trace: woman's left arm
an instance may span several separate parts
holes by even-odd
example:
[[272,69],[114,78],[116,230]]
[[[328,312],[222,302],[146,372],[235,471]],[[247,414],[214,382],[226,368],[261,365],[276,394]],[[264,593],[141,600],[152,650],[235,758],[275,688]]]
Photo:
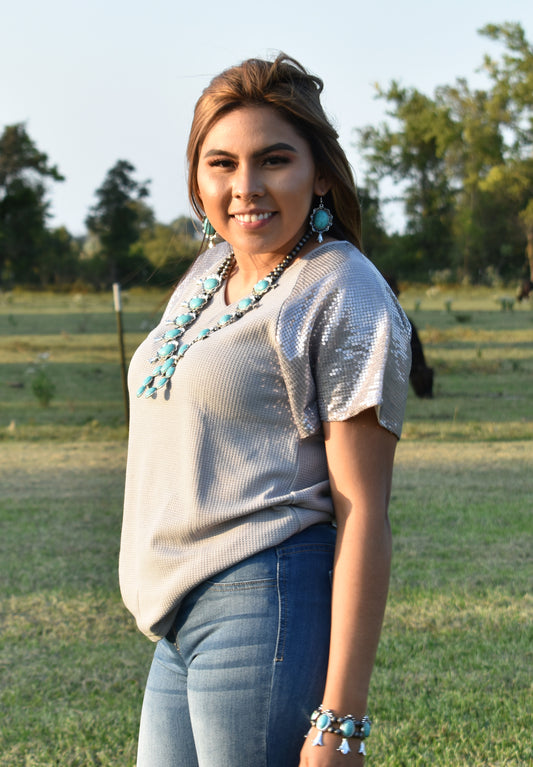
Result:
[[[337,540],[333,579],[331,641],[327,676],[322,705],[339,716],[350,714],[359,719],[366,713],[368,691],[382,624],[388,590],[391,555],[391,536],[387,510],[390,497],[393,463],[397,438],[378,424],[374,409],[368,409],[348,421],[324,423],[325,444],[337,525]],[[322,747],[312,747],[313,733],[307,738],[301,754],[300,767],[358,767],[363,764],[363,756],[358,754],[360,740],[350,739],[351,754],[343,755],[336,750],[341,741],[340,736],[324,733]]]

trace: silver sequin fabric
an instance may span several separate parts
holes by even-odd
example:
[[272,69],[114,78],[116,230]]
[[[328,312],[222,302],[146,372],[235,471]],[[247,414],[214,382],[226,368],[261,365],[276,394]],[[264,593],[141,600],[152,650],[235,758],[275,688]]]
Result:
[[[297,260],[282,275],[277,285],[246,315],[192,346],[178,365],[167,390],[160,390],[153,399],[135,398],[135,391],[154,366],[148,362],[162,342],[155,340],[169,327],[166,321],[181,313],[181,303],[196,293],[198,279],[212,273],[228,252],[225,243],[203,254],[172,296],[162,321],[137,350],[130,365],[131,421],[120,565],[121,594],[142,631],[153,640],[165,635],[185,594],[212,575],[261,550],[277,544],[310,525],[334,520],[321,422],[347,419],[368,408],[375,408],[380,425],[400,437],[410,369],[410,326],[394,295],[372,264],[349,243],[325,243]],[[182,337],[185,343],[229,311],[222,288]]]

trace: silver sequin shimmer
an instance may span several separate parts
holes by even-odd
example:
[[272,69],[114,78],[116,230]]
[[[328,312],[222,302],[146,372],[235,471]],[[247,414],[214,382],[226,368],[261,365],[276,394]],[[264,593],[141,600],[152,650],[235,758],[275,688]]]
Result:
[[[132,397],[129,451],[120,564],[121,587],[124,601],[136,618],[140,629],[154,640],[165,634],[184,595],[207,578],[315,523],[334,518],[320,423],[345,419],[374,406],[381,425],[400,436],[410,367],[410,325],[386,283],[367,259],[348,243],[325,244],[298,259],[282,275],[278,284],[252,311],[191,348],[176,370],[168,390],[158,392],[150,403]],[[198,278],[215,269],[229,250],[225,243],[203,254],[173,296],[161,323],[136,350],[129,373],[132,390],[151,371],[147,360],[154,356],[167,319],[172,318]],[[184,343],[225,312],[223,288],[197,320],[183,335]]]

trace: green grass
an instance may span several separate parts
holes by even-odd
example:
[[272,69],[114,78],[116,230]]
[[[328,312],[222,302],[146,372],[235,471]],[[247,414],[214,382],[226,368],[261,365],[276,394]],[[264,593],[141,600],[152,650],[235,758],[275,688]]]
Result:
[[[448,312],[442,294],[406,290],[401,299],[420,331],[429,363],[436,367],[435,398],[426,402],[409,395],[404,439],[399,443],[391,510],[395,548],[390,598],[372,686],[370,712],[376,725],[368,745],[370,766],[520,767],[533,763],[532,738],[533,599],[531,592],[531,516],[533,312],[527,304],[502,313],[494,291],[455,292]],[[0,301],[0,464],[3,470],[0,503],[0,767],[101,766],[132,767],[143,687],[153,647],[137,630],[120,602],[117,573],[126,440],[115,318],[109,297],[91,296],[80,298],[16,294]],[[132,294],[123,315],[129,354],[160,312],[161,294]],[[50,407],[41,407],[31,388],[32,370],[42,364],[56,387]],[[457,322],[454,309],[470,318]]]
[[414,309],[417,298],[407,291],[402,296],[404,307],[417,327],[423,344],[427,361],[435,370],[434,399],[421,401],[410,394],[407,406],[404,439],[459,440],[529,440],[533,435],[533,319],[532,304],[524,303],[511,312],[500,312],[493,297],[500,292],[491,294],[482,289],[470,295],[457,292],[456,303],[463,307],[470,307],[468,323],[457,323],[454,314],[436,306],[443,301],[441,297],[427,296],[420,309]]
[[2,714],[0,725],[0,766],[21,765],[133,765],[136,733],[143,687],[152,647],[136,630],[120,602],[116,575],[120,525],[125,449],[124,441],[90,443],[30,442],[19,440],[1,447],[3,477],[0,507],[1,533],[0,537],[1,577],[0,695]]
[[[18,440],[94,440],[123,439],[126,435],[116,317],[110,295],[66,296],[16,293],[0,299],[0,439]],[[160,315],[165,295],[160,291],[127,294],[123,313],[124,341],[127,360]],[[41,407],[32,390],[32,378],[43,367],[55,386],[55,394],[48,407]]]
[[533,600],[531,586],[533,536],[531,522],[531,442],[499,442],[457,444],[404,442],[399,446],[391,511],[395,548],[390,598],[373,682],[372,699],[377,710],[375,747],[376,763],[383,765],[463,765],[467,767],[532,764],[533,754],[531,731],[533,716],[531,707],[533,652]]

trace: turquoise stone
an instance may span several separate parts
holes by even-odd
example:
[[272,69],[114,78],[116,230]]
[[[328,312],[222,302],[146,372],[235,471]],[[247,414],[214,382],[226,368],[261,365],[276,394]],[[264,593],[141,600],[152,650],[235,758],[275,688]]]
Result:
[[203,287],[205,291],[210,293],[217,289],[220,284],[220,279],[217,277],[210,277],[205,279],[203,283]]
[[211,237],[215,236],[216,232],[216,231],[212,225],[207,218],[206,216],[203,221],[202,228],[204,232],[204,233],[207,237]]
[[176,346],[172,343],[167,343],[159,348],[157,351],[157,355],[161,358],[167,357],[169,355],[174,351],[175,347]]
[[237,305],[237,309],[240,311],[245,311],[252,305],[253,301],[252,299],[247,297],[248,298],[241,299]]
[[165,371],[165,379],[167,379],[171,378],[174,373],[176,369],[176,365],[175,364],[171,366]]
[[330,215],[327,211],[322,209],[317,209],[313,216],[313,225],[316,231],[323,231],[327,229],[330,225]]
[[194,315],[190,313],[185,313],[175,318],[174,322],[176,326],[181,327],[182,327],[190,322],[194,319]]
[[179,348],[177,354],[178,357],[182,357],[186,352],[189,347],[189,344],[182,344]]
[[167,377],[163,377],[155,384],[155,388],[158,389],[162,388],[166,385],[167,381]]
[[202,330],[201,330],[197,337],[198,339],[202,339],[206,337],[211,332],[210,328],[206,328]]
[[219,319],[218,324],[221,326],[225,325],[229,323],[230,323],[233,318],[233,314],[225,314]]
[[353,736],[356,728],[354,723],[352,719],[348,719],[341,723],[340,728],[341,732],[344,737],[349,738]]
[[363,733],[365,737],[365,738],[369,737],[371,730],[371,722],[367,719],[365,719],[363,725]]
[[152,372],[152,377],[154,377],[160,375],[161,369],[161,365],[158,365]]
[[322,731],[326,730],[330,723],[330,719],[329,718],[326,714],[322,713],[318,718],[316,722],[316,728]]
[[253,291],[256,294],[261,294],[268,290],[270,283],[267,279],[262,279],[254,286]]
[[136,393],[136,396],[139,397],[143,394],[146,388],[146,385],[142,384],[139,388]]
[[191,299],[188,303],[189,308],[192,310],[196,310],[200,309],[204,306],[207,301],[207,296],[199,296]]
[[155,375],[151,374],[144,379],[142,386],[145,387],[151,384],[152,381],[154,376]]
[[145,398],[149,398],[153,396],[157,391],[157,389],[153,386],[148,389],[147,390],[145,394]]
[[160,367],[160,374],[164,375],[168,369],[170,367],[174,365],[176,361],[171,358],[168,358]]
[[163,335],[164,340],[171,340],[177,338],[183,334],[184,330],[181,328],[175,328],[166,332],[164,336]]

